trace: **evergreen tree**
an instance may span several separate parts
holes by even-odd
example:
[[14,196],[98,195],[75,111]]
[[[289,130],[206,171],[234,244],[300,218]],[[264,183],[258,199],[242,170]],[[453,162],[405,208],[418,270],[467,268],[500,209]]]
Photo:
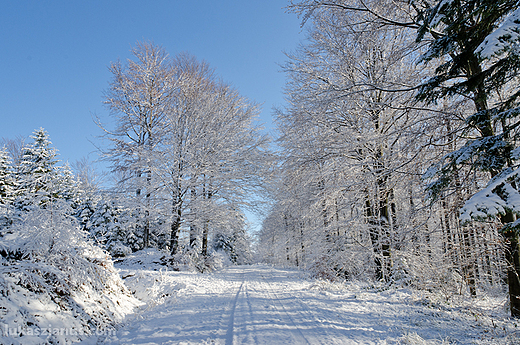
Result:
[[96,210],[97,200],[92,196],[85,193],[81,193],[81,199],[76,208],[74,215],[78,220],[80,227],[84,230],[89,231],[89,227],[92,223],[91,222],[91,218]]
[[39,128],[31,137],[34,141],[32,144],[24,148],[20,162],[16,169],[20,195],[17,201],[17,208],[22,210],[32,205],[44,205],[52,199],[57,197],[56,190],[58,178],[57,157],[57,150],[52,147],[47,133],[43,128]]
[[77,203],[75,206],[74,216],[77,218],[82,229],[88,231],[87,225],[90,224],[90,220],[96,209],[97,203],[100,201],[101,197],[99,190],[96,172],[89,161],[85,157],[81,160],[77,161],[73,165],[75,173],[74,176],[77,183]]
[[[93,212],[85,226],[89,233],[91,238],[100,246],[110,252],[113,256],[118,257],[124,256],[130,253],[144,248],[142,232],[139,232],[138,222],[136,221],[135,212],[132,208],[126,208],[112,198],[105,196],[98,201]],[[89,210],[83,211],[88,215]]]
[[10,210],[9,206],[10,206],[14,199],[16,190],[16,181],[14,175],[11,159],[10,158],[5,147],[0,150],[0,238],[2,235],[2,230],[10,226],[12,222],[10,215],[9,217]]
[[12,163],[11,159],[5,147],[0,150],[0,204],[4,205],[9,204],[12,200],[14,196],[16,188],[16,183],[13,170]]
[[78,205],[81,192],[73,172],[68,164],[66,164],[58,170],[58,179],[56,189],[56,193],[58,198],[63,199],[71,203],[72,208],[76,208]]

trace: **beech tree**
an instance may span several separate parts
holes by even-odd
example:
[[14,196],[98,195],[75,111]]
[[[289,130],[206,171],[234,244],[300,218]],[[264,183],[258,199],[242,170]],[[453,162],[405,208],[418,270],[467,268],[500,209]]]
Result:
[[[406,242],[402,235],[408,232],[400,227],[409,227],[405,215],[412,207],[409,197],[404,204],[401,190],[410,190],[403,182],[412,180],[402,171],[417,163],[427,140],[424,133],[426,118],[417,108],[413,92],[414,83],[425,74],[414,65],[420,49],[405,29],[384,30],[357,14],[345,15],[333,7],[310,13],[313,23],[308,43],[291,56],[291,60],[285,67],[289,78],[287,93],[291,106],[278,114],[278,124],[281,134],[281,144],[285,150],[286,162],[284,168],[288,169],[291,188],[304,188],[310,195],[304,199],[312,201],[305,207],[313,209],[315,221],[301,219],[301,214],[292,210],[279,216],[284,226],[301,238],[301,226],[314,228],[313,233],[323,233],[320,240],[313,236],[310,242],[319,244],[325,251],[321,257],[315,257],[314,262],[329,260],[329,265],[338,267],[339,273],[351,270],[346,262],[345,250],[362,251],[361,247],[372,248],[373,269],[377,279],[389,280],[393,264],[393,257]],[[305,185],[294,186],[295,181],[301,181]],[[361,229],[360,234],[350,229]]]
[[124,191],[134,195],[137,221],[143,232],[144,247],[149,246],[150,230],[150,213],[155,209],[153,201],[158,189],[155,179],[154,169],[158,148],[166,135],[168,128],[167,115],[173,103],[173,94],[175,90],[173,72],[168,55],[161,47],[148,43],[139,43],[131,51],[136,60],[130,60],[124,65],[119,61],[111,64],[109,69],[112,74],[113,78],[108,89],[105,93],[105,103],[115,118],[116,126],[114,130],[107,129],[97,121],[105,131],[111,145],[104,153],[106,157],[112,164],[112,170],[118,172],[122,178],[119,182]]
[[[137,226],[143,227],[143,247],[159,241],[166,242],[172,255],[180,260],[187,252],[203,258],[210,256],[212,235],[230,225],[222,224],[224,219],[232,220],[225,215],[249,206],[250,195],[260,188],[261,177],[268,155],[266,148],[267,139],[253,123],[259,111],[257,105],[243,97],[233,88],[221,81],[209,65],[187,54],[180,54],[172,59],[159,47],[149,44],[138,44],[132,51],[136,59],[123,66],[119,63],[112,64],[111,68],[114,78],[106,95],[106,102],[116,119],[116,130],[105,130],[111,145],[105,152],[119,178],[122,195],[134,195],[133,217]],[[189,234],[189,243],[184,243],[185,233]],[[168,218],[169,222],[167,234],[164,225]]]
[[184,54],[178,56],[174,63],[177,69],[177,78],[179,87],[176,93],[176,103],[168,117],[172,129],[166,139],[168,143],[163,152],[163,165],[158,169],[172,200],[171,250],[173,254],[177,253],[182,222],[186,220],[191,228],[191,244],[199,243],[203,257],[208,254],[210,224],[223,215],[219,212],[228,212],[222,204],[234,209],[247,206],[248,194],[259,188],[260,174],[263,170],[267,137],[259,134],[259,129],[254,127],[253,121],[258,114],[258,109],[256,105],[238,94],[238,92],[219,80],[207,63],[197,61],[194,57]]
[[[426,51],[420,59],[427,65],[435,67],[426,82],[418,82],[416,99],[431,105],[442,103],[444,107],[465,103],[464,111],[457,114],[464,124],[458,132],[447,122],[445,141],[450,149],[426,175],[430,182],[427,188],[433,200],[445,203],[450,194],[456,196],[455,209],[457,215],[465,200],[475,193],[476,180],[470,176],[477,176],[480,181],[499,178],[501,172],[514,167],[517,120],[517,102],[518,94],[516,90],[518,70],[518,1],[389,1],[385,7],[382,2],[358,0],[334,0],[328,1],[306,0],[291,3],[290,8],[302,15],[304,21],[312,17],[314,13],[327,8],[333,8],[347,16],[354,12],[363,15],[365,20],[383,28],[408,28],[416,32],[416,41],[425,45]],[[490,217],[498,216],[503,226],[501,231],[509,245],[507,252],[509,284],[512,315],[518,317],[520,288],[518,269],[518,233],[514,225],[514,210],[510,207],[496,208],[488,207]],[[477,226],[457,225],[463,227],[461,244],[468,250],[475,245],[475,238],[481,236],[475,233]],[[476,274],[474,269],[469,269],[468,285],[472,286]],[[494,195],[502,195],[503,205],[507,204],[508,196],[496,189]],[[467,210],[474,210],[476,203],[470,200]],[[466,221],[471,218],[471,211],[463,216]],[[476,212],[475,218],[481,218],[482,213]],[[484,199],[478,198],[480,206]],[[458,145],[454,145],[458,136]],[[490,210],[502,210],[497,213]]]

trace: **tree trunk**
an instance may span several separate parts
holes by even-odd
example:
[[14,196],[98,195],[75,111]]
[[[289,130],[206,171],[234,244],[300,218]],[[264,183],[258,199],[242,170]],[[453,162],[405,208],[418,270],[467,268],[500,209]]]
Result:
[[179,233],[181,221],[181,209],[180,205],[175,204],[173,208],[173,219],[171,225],[170,245],[170,249],[171,255],[173,255],[177,254],[179,245]]
[[209,221],[205,221],[203,228],[202,243],[202,256],[205,257],[208,255],[208,237],[209,229],[208,225]]
[[448,208],[447,202],[444,197],[442,200],[442,205],[441,224],[444,229],[445,233],[445,240],[444,244],[445,248],[445,253],[450,259],[453,266],[457,266],[457,262],[453,246],[454,242],[454,238],[452,232],[450,220],[450,212]]
[[[511,317],[520,318],[520,274],[519,235],[514,229],[503,232],[506,240],[507,246],[505,251],[505,255],[507,263],[507,274],[509,290],[510,303]],[[508,211],[505,216],[502,217],[502,223],[507,224],[515,221],[515,215]]]
[[145,210],[145,222],[143,232],[143,246],[144,248],[148,248],[149,247],[150,237],[150,220],[149,211],[147,210]]
[[474,260],[473,253],[474,246],[471,240],[472,230],[469,226],[464,226],[462,229],[463,238],[464,242],[464,256],[464,273],[468,287],[470,291],[471,296],[476,296],[476,280]]
[[367,224],[370,237],[373,248],[374,256],[375,271],[375,275],[376,279],[381,280],[383,276],[382,262],[379,253],[379,233],[378,233],[374,218],[374,214],[372,204],[370,200],[370,196],[368,190],[365,190],[365,204],[364,211],[365,221]]
[[[208,246],[209,226],[209,220],[205,220],[204,223],[203,227],[202,242],[202,256],[205,257],[208,255]],[[205,194],[208,201],[210,200],[212,196],[212,192],[207,191]]]
[[520,261],[519,248],[519,236],[513,231],[509,231],[506,233],[506,237],[509,243],[509,247],[507,251],[506,257],[508,264],[508,279],[510,302],[511,316],[516,318],[520,318]]
[[189,243],[190,249],[195,249],[197,246],[197,227],[193,224],[191,224],[190,227],[190,234]]
[[[380,202],[379,209],[379,214],[375,214],[368,191],[365,191],[365,218],[369,228],[369,232],[374,252],[375,274],[376,280],[388,280],[391,265],[390,258],[390,245],[388,242],[388,228],[387,230],[388,223],[383,219],[385,212],[383,205]],[[389,205],[385,205],[386,209]],[[385,215],[389,215],[387,211]]]
[[[190,223],[189,243],[190,249],[195,249],[195,248],[197,245],[198,230],[196,225],[192,223],[191,225]],[[192,203],[196,198],[196,193],[195,189],[192,189],[191,196],[192,194]]]
[[[506,230],[501,232],[505,238],[508,245],[505,251],[505,256],[507,264],[507,273],[510,302],[511,317],[520,318],[520,267],[519,244],[519,236],[516,229]],[[506,214],[500,217],[501,223],[505,226],[516,221],[517,217],[513,212],[506,210]],[[503,199],[506,197],[498,195]]]
[[300,232],[300,238],[301,256],[301,265],[304,266],[305,264],[305,254],[304,235],[304,226],[303,221],[301,221],[299,222]]
[[145,219],[143,233],[143,244],[144,248],[148,248],[150,244],[150,218],[151,196],[151,169],[150,167],[147,173],[147,193],[145,197],[145,202],[146,206],[145,213]]
[[380,231],[380,237],[383,268],[383,275],[382,280],[389,281],[392,263],[391,262],[391,255],[390,234],[392,219],[390,200],[390,198],[392,191],[387,189],[386,177],[378,180],[379,196],[379,220],[378,220]]

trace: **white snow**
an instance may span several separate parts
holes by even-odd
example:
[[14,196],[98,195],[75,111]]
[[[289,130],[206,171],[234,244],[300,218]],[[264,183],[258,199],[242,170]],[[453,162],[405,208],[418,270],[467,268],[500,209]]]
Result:
[[[112,260],[107,254],[89,242],[81,241],[79,234],[72,235],[76,229],[72,225],[57,234],[55,238],[61,237],[51,249],[45,246],[50,231],[46,231],[47,223],[43,214],[39,214],[41,223],[39,228],[35,227],[33,236],[18,227],[16,233],[8,234],[1,238],[1,247],[5,251],[0,258],[0,343],[9,345],[66,344],[77,342],[99,331],[113,330],[114,324],[120,322],[138,306],[143,305],[127,289],[113,265]],[[10,253],[25,252],[26,256],[20,259],[4,258],[7,248]],[[27,228],[32,223],[26,222]],[[63,237],[70,240],[65,242]]]
[[[126,320],[116,333],[92,337],[84,341],[83,345],[104,344],[429,344],[519,344],[520,334],[518,321],[509,320],[505,293],[494,298],[466,299],[454,296],[447,301],[441,294],[420,292],[401,288],[376,288],[360,282],[336,283],[308,279],[299,271],[293,269],[277,268],[266,265],[234,266],[209,274],[165,271],[149,251],[144,260],[134,260],[135,265],[124,263],[119,265],[120,272],[130,290],[147,305]],[[145,267],[139,267],[137,261]]]
[[517,49],[520,38],[520,9],[517,9],[507,16],[501,25],[489,35],[486,38],[482,44],[475,50],[480,53],[482,57],[490,59],[499,55],[508,47],[512,46]]
[[[509,180],[517,180],[520,173],[520,168],[512,170],[506,170],[496,177],[483,189],[475,194],[468,200],[464,204],[460,217],[462,222],[468,222],[474,219],[486,219],[501,214],[505,214],[506,210],[510,210],[516,213],[520,213],[520,194],[517,189],[513,188]],[[503,194],[508,197],[505,199],[499,196],[494,190],[502,184]]]

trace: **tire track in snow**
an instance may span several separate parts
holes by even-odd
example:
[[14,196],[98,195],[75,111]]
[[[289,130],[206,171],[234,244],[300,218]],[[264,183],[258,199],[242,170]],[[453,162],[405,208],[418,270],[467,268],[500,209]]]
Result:
[[235,312],[237,307],[239,296],[244,285],[244,278],[242,278],[242,282],[236,294],[232,304],[230,316],[226,334],[225,339],[225,344],[228,345],[233,345],[235,322]]
[[325,326],[328,322],[321,319],[317,316],[316,311],[311,309],[305,301],[300,297],[291,296],[286,299],[297,305],[297,307],[293,309],[300,315],[301,320],[306,320],[304,321],[310,324],[319,325],[321,326],[316,329],[319,330],[319,334],[315,334],[312,338],[312,344],[324,344],[328,345],[335,344],[342,344],[344,342],[336,340],[337,334],[332,334],[330,327]]
[[249,291],[249,287],[250,281],[245,277],[249,270],[245,270],[241,275],[241,284],[236,293],[231,306],[229,320],[225,340],[225,345],[236,344],[259,344],[257,331],[254,318],[253,305]]
[[251,299],[249,292],[249,289],[246,289],[245,292],[248,310],[248,313],[249,317],[252,327],[252,332],[254,335],[254,342],[255,344],[259,344],[257,332],[257,330],[254,323],[254,315],[252,306]]
[[238,344],[259,344],[257,330],[255,322],[255,315],[253,311],[253,306],[249,292],[249,286],[251,283],[247,278],[244,282],[243,288],[238,300],[235,316],[235,321],[234,342]]
[[[302,330],[288,311],[281,299],[278,296],[274,290],[271,283],[262,275],[262,279],[266,286],[265,290],[267,294],[271,296],[271,300],[275,301],[280,307],[278,313],[281,319],[284,318],[290,322],[286,322],[287,325],[292,324],[294,327],[291,333],[295,341],[295,344],[311,344],[311,343],[304,334]],[[271,277],[274,275],[271,269]]]
[[[310,298],[315,301],[316,296],[311,296],[303,290],[297,290],[298,296],[291,294],[284,298],[285,305],[292,305],[292,309],[298,317],[296,321],[302,321],[298,323],[301,327],[303,324],[314,325],[315,331],[310,334],[307,334],[307,339],[313,344],[322,344],[326,345],[339,344],[343,344],[342,340],[338,340],[338,332],[330,329],[330,319],[326,317],[332,315],[325,315],[322,311],[321,319],[318,315],[317,310],[310,308],[306,300]],[[272,276],[275,270],[271,267],[269,271]],[[338,318],[337,314],[331,317]],[[319,324],[319,328],[315,326]]]

